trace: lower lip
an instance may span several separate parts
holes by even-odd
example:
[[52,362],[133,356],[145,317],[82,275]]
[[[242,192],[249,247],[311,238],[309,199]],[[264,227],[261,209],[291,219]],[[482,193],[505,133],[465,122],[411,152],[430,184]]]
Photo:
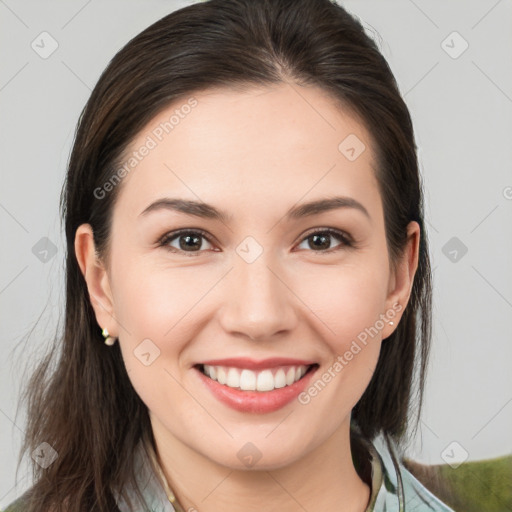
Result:
[[237,411],[262,414],[273,412],[280,409],[298,397],[298,396],[306,387],[319,366],[317,366],[312,369],[296,382],[291,385],[265,392],[253,391],[244,391],[221,384],[203,374],[199,368],[193,368],[199,375],[202,381],[217,399]]

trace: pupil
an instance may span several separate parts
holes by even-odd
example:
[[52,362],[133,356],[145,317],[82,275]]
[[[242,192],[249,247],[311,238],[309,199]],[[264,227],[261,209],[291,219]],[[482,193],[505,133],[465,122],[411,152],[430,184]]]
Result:
[[[329,235],[321,235],[315,234],[314,236],[313,234],[313,239],[315,247],[320,248],[328,249],[330,244],[329,241]],[[320,245],[315,242],[319,241],[320,239]]]
[[[180,237],[180,248],[183,249],[191,248],[194,249],[199,249],[201,245],[201,242],[200,237],[196,236],[197,235],[192,236],[188,235],[184,235]],[[185,242],[181,241],[185,240]],[[191,243],[189,242],[194,241]]]

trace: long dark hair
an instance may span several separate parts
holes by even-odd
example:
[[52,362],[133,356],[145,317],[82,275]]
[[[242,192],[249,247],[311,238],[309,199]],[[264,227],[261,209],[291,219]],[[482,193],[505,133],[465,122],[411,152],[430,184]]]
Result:
[[121,489],[124,483],[134,483],[133,456],[137,442],[154,443],[147,408],[135,392],[125,370],[119,346],[105,346],[74,251],[75,231],[82,222],[91,224],[99,255],[107,260],[112,212],[120,187],[113,187],[106,200],[93,192],[112,179],[122,164],[125,149],[142,128],[171,103],[212,87],[225,86],[235,88],[284,82],[320,87],[361,120],[371,136],[377,159],[376,173],[384,208],[386,237],[391,261],[395,263],[405,247],[407,223],[417,221],[421,229],[419,261],[410,300],[394,333],[383,344],[376,371],[351,416],[368,440],[381,432],[400,443],[406,439],[411,416],[420,412],[431,334],[431,277],[427,241],[423,217],[423,199],[411,118],[389,66],[376,45],[357,19],[329,0],[212,0],[191,5],[165,16],[132,39],[115,55],[98,81],[80,117],[61,198],[61,210],[67,242],[64,332],[56,335],[52,349],[38,365],[21,397],[28,405],[27,429],[17,468],[27,450],[30,454],[44,441],[54,448],[59,456],[46,470],[33,462],[34,484],[26,511],[110,511],[115,509],[111,488]]

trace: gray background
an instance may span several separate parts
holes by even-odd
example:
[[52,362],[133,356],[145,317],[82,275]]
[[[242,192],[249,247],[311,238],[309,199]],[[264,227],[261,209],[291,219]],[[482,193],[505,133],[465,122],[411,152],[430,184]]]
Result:
[[[421,462],[457,464],[461,461],[492,457],[512,452],[512,375],[509,369],[512,353],[510,326],[512,307],[512,65],[512,1],[352,0],[339,3],[361,18],[390,64],[413,115],[426,194],[427,216],[434,272],[434,346],[421,428],[409,454]],[[0,74],[1,138],[0,223],[2,246],[0,253],[0,320],[2,340],[0,411],[0,508],[15,499],[31,482],[25,463],[15,486],[14,471],[24,425],[24,410],[16,416],[16,406],[26,360],[35,360],[62,317],[64,244],[58,217],[59,194],[78,116],[100,74],[119,48],[142,29],[173,10],[192,3],[160,0],[56,1],[0,0],[0,35],[2,48]],[[43,58],[30,46],[39,44],[39,51],[51,49],[49,36],[39,36],[46,30],[59,46],[48,58]],[[35,326],[27,344],[23,344],[26,335]]]

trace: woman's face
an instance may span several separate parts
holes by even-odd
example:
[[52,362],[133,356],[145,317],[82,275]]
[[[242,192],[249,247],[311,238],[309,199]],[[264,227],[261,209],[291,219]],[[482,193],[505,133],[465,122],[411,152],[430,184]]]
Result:
[[[99,325],[118,337],[129,378],[149,409],[156,441],[170,448],[178,446],[231,468],[247,466],[247,455],[257,457],[259,467],[278,468],[304,456],[349,422],[351,410],[362,395],[374,372],[382,340],[393,332],[408,299],[417,258],[418,226],[412,222],[410,248],[397,272],[391,271],[386,244],[382,203],[375,175],[375,161],[369,135],[362,125],[336,105],[320,88],[279,85],[240,92],[224,89],[204,91],[171,106],[147,125],[130,146],[131,161],[114,208],[108,273],[90,273],[88,282]],[[223,365],[228,386],[203,375],[198,365],[213,361],[216,379],[223,380]],[[301,376],[300,365],[316,364],[296,384],[283,386]],[[325,207],[303,206],[336,198],[344,198]],[[239,390],[240,377],[248,390]],[[78,235],[88,232],[82,225]]]

